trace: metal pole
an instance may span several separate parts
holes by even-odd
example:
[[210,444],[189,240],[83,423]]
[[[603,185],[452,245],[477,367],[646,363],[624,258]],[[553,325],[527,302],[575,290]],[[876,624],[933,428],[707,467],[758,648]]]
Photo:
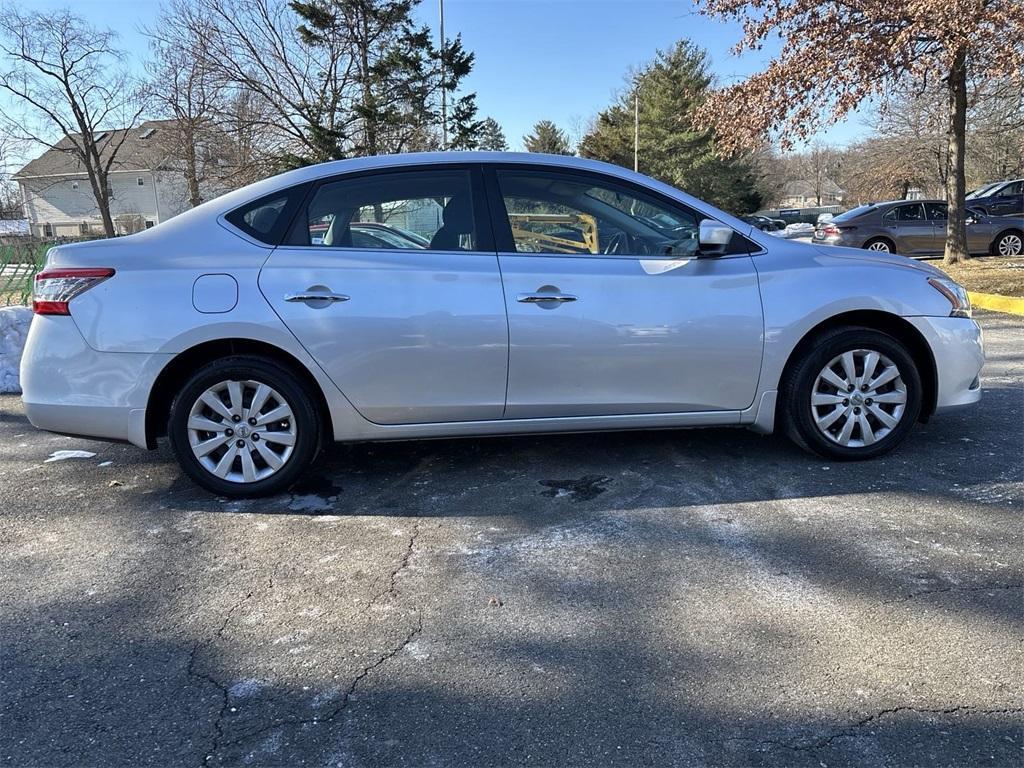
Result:
[[441,87],[441,109],[442,131],[442,149],[447,151],[448,145],[447,104],[447,98],[445,82],[445,62],[444,57],[446,44],[444,26],[444,0],[439,0],[440,36],[440,65]]
[[634,124],[634,171],[638,173],[638,151],[639,129],[639,94],[638,87],[635,91],[634,108],[634,115],[635,119]]

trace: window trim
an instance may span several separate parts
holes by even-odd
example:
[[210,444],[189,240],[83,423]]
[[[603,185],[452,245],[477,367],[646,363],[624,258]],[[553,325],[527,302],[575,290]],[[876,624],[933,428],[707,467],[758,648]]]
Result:
[[673,261],[680,259],[678,255],[598,254],[568,254],[521,252],[516,250],[507,210],[498,180],[498,171],[554,174],[579,178],[595,185],[606,184],[617,186],[641,197],[646,197],[671,208],[681,208],[692,213],[698,224],[704,219],[710,219],[733,229],[734,235],[726,252],[713,258],[725,258],[737,256],[751,256],[766,250],[733,227],[662,193],[631,181],[595,171],[533,163],[488,163],[483,168],[487,196],[498,253],[505,256],[571,258],[593,258]]
[[[301,203],[295,211],[280,245],[292,249],[308,249],[320,252],[375,252],[399,254],[422,253],[495,254],[495,244],[484,190],[481,167],[475,163],[446,163],[442,162],[380,168],[337,174],[312,181]],[[452,251],[445,250],[402,248],[376,248],[370,249],[340,246],[311,245],[302,238],[303,224],[307,221],[305,215],[309,205],[319,190],[328,184],[373,176],[378,177],[432,171],[467,171],[477,240],[475,249]],[[305,239],[309,239],[307,229]]]

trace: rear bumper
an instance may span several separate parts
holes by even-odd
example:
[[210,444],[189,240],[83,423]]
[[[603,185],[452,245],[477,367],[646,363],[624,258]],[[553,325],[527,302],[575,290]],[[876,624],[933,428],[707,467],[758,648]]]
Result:
[[980,374],[985,361],[982,332],[980,326],[973,320],[965,318],[910,317],[906,319],[920,331],[932,350],[937,374],[936,413],[957,408],[978,402],[981,397]]
[[33,425],[44,430],[93,438],[126,441],[146,448],[145,412],[150,391],[158,373],[172,356],[161,354],[99,352],[88,346],[71,316],[37,316],[33,319],[22,358],[20,374],[26,415]]

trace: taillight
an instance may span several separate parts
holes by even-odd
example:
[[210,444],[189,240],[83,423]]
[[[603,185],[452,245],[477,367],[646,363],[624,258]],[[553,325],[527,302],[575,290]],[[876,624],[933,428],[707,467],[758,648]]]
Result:
[[833,225],[828,225],[823,228],[823,234],[827,236],[832,236],[840,234],[840,229]]
[[42,315],[70,315],[68,303],[77,296],[114,275],[116,270],[109,268],[65,268],[61,269],[46,269],[35,276],[33,296],[33,312]]

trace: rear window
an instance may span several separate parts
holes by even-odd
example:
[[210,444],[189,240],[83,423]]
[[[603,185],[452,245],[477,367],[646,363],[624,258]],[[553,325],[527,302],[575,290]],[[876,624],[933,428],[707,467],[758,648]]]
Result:
[[272,245],[279,245],[297,209],[304,197],[308,185],[301,185],[273,193],[253,201],[226,214],[225,219],[244,233],[262,242]]
[[832,218],[831,222],[841,222],[855,218],[868,212],[875,208],[875,206],[871,204],[860,206],[837,215]]

